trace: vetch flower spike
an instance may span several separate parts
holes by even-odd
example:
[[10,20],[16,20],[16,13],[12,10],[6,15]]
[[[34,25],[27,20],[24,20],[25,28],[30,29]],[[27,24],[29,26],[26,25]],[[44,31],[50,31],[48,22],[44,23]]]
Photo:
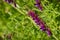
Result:
[[32,17],[32,18],[35,22],[38,26],[39,25],[42,30],[46,30],[44,29],[46,28],[44,22],[40,19],[42,18],[39,18],[37,14],[34,13],[36,12],[30,11],[29,10],[28,15]]
[[49,35],[51,35],[52,34],[50,30],[49,30],[44,22],[41,18],[40,19],[36,13],[35,15],[35,12],[31,10],[31,11],[28,12],[28,15],[32,17],[32,18],[35,22],[36,24],[40,26],[40,29],[45,32]]

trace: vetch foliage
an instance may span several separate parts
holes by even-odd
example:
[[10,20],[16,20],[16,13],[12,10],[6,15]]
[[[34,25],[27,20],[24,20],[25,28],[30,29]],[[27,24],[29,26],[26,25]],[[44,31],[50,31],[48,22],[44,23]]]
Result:
[[[14,40],[60,40],[59,36],[60,38],[60,18],[59,20],[60,14],[60,4],[59,0],[36,0],[38,1],[34,0],[13,0],[13,2],[10,0],[5,0],[7,1],[3,0],[5,1],[1,0],[0,1],[0,36],[3,37],[4,40],[7,40],[7,37],[9,39],[7,36],[10,36],[8,34],[12,33],[10,34],[12,34],[12,38],[10,39]],[[31,12],[35,13],[34,14],[34,17],[33,14],[30,12],[32,14],[30,18],[27,14],[28,10],[35,10]],[[13,7],[15,6],[14,1],[15,2],[17,7]],[[3,35],[6,34],[6,36],[5,38]],[[50,36],[50,35],[52,31],[52,36]],[[42,10],[43,9],[42,13],[40,10]],[[36,6],[37,3],[38,6]],[[39,27],[36,26],[39,25]],[[46,32],[47,34],[48,35],[45,34]],[[12,5],[10,5],[11,3]],[[13,4],[14,6],[12,6]],[[36,14],[35,12],[36,10]],[[39,17],[38,15],[39,13]],[[46,26],[45,24],[46,22]],[[41,31],[42,29],[42,33]],[[49,36],[51,37],[48,37]]]

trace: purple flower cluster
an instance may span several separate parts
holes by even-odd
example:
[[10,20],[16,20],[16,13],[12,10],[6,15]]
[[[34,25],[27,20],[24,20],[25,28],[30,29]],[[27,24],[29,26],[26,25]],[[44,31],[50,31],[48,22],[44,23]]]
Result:
[[36,2],[35,6],[39,8],[41,10],[43,10],[41,3],[41,0],[36,0]]
[[32,18],[35,22],[38,26],[39,25],[41,30],[45,32],[49,35],[51,35],[52,34],[50,30],[50,29],[47,28],[45,24],[42,20],[43,19],[39,18],[37,14],[34,13],[36,12],[30,11],[29,10],[28,15],[32,17]]
[[4,0],[9,3],[14,3],[15,8],[16,6],[15,0]]

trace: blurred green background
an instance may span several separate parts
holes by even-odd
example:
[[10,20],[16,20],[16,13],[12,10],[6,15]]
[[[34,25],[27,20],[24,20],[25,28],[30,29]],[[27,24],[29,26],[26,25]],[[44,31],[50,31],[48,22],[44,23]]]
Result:
[[[8,36],[7,38],[8,34],[13,34],[11,36],[12,38],[10,39],[15,40],[60,40],[60,0],[41,0],[41,4],[43,5],[43,11],[41,11],[37,8],[34,6],[35,2],[35,0],[15,0],[16,2],[17,7],[14,7],[14,4],[10,4],[4,1],[5,0],[0,0],[0,40],[2,40],[3,37],[3,40],[9,40]],[[48,37],[48,35],[44,32],[43,32],[40,30],[38,25],[36,25],[36,23],[32,20],[33,19],[26,14],[28,14],[28,10],[34,10],[39,16],[41,18],[46,22],[47,26],[51,29],[52,35],[53,36]],[[4,37],[4,35],[5,35],[5,36]]]

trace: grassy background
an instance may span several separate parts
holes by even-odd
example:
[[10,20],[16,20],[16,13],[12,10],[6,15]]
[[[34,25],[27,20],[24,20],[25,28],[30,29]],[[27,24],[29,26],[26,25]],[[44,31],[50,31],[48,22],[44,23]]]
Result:
[[[9,4],[7,3],[2,0],[0,0],[0,37],[3,37],[4,40],[8,40],[8,37],[6,37],[8,34],[12,34],[12,40],[60,40],[60,1],[58,0],[41,0],[42,6],[43,4],[43,11],[40,11],[39,9],[34,6],[35,0],[16,0],[17,8],[16,6],[15,8],[13,4]],[[52,34],[52,36],[48,37],[46,33],[41,31],[39,28],[40,27],[36,25],[36,23],[32,20],[33,19],[26,14],[28,14],[28,10],[34,10],[39,16],[39,17],[43,19],[51,30]],[[4,36],[5,34],[6,36]],[[0,40],[1,40],[1,39],[0,38]]]

